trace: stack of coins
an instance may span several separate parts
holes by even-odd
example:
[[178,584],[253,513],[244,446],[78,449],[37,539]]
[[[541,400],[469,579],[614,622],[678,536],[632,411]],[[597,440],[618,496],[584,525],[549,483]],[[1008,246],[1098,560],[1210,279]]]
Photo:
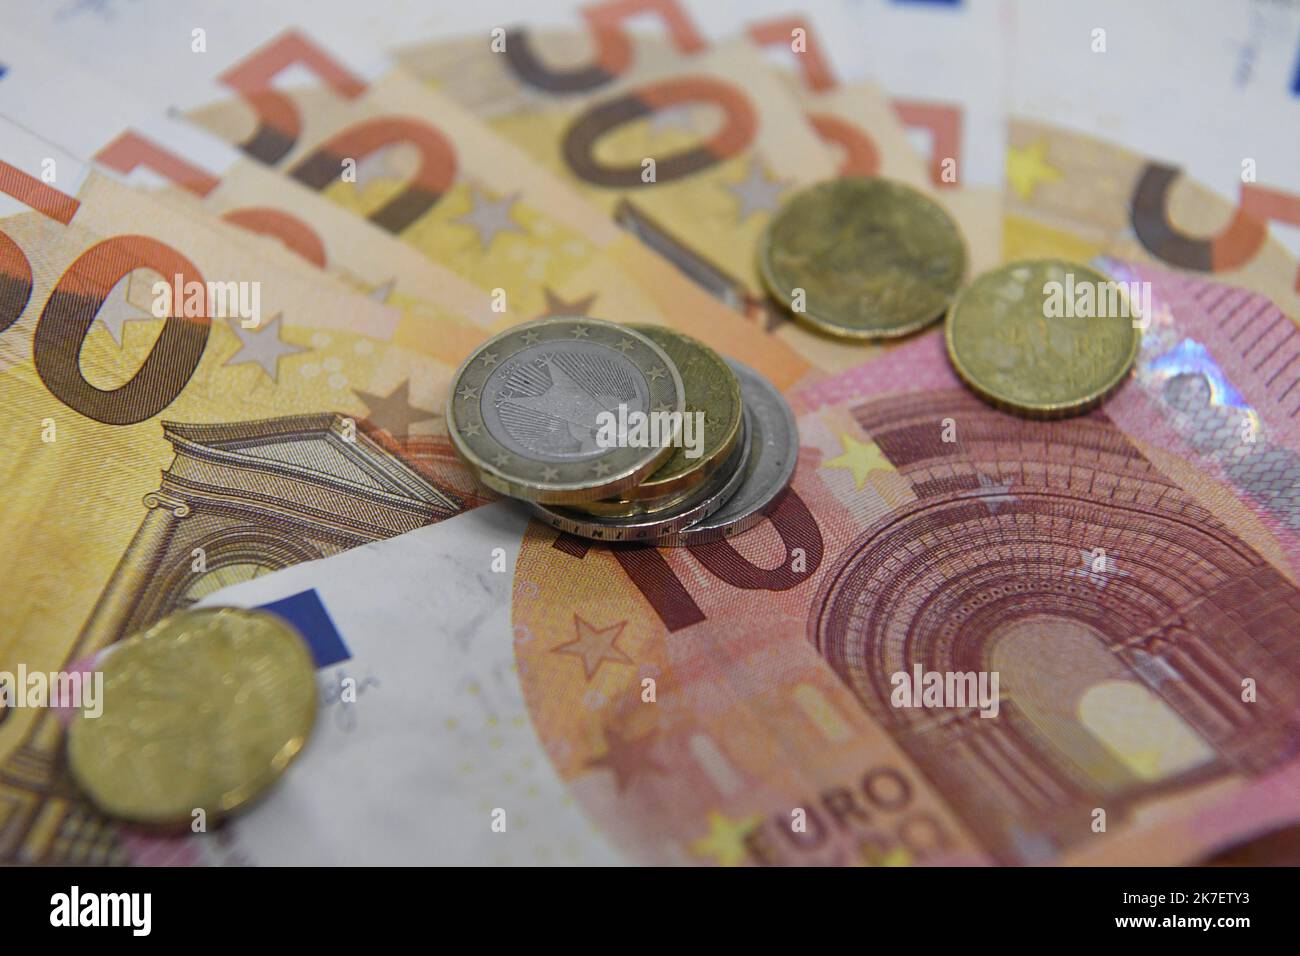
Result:
[[468,357],[453,378],[446,421],[455,448],[486,485],[502,494],[529,502],[536,516],[557,529],[595,540],[683,546],[721,539],[750,528],[774,507],[791,480],[797,456],[797,428],[788,405],[772,385],[748,367],[723,357],[690,336],[659,326],[617,324],[585,317],[555,317],[520,325],[493,338]]
[[[1081,413],[1097,406],[1125,380],[1139,352],[1142,326],[1147,320],[1121,285],[1086,265],[1055,259],[1013,262],[982,274],[962,289],[967,256],[959,228],[938,203],[912,188],[884,179],[844,178],[817,184],[791,197],[771,219],[759,245],[759,270],[770,293],[799,321],[824,334],[847,340],[886,339],[910,334],[946,317],[947,350],[956,375],[979,397],[1001,409],[1034,418],[1056,418]],[[1080,289],[1083,310],[1061,301]]]

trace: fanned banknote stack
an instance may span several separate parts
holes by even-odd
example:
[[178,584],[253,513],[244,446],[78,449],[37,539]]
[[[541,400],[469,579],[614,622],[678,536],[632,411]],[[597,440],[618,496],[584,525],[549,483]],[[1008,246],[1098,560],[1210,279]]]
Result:
[[[809,2],[807,10],[686,0],[600,0],[590,4],[62,0],[0,7],[0,595],[0,862],[102,864],[1146,865],[1300,861],[1300,185],[1296,7],[1262,2]],[[703,383],[760,382],[793,410],[792,467],[744,525],[665,547],[558,529],[500,494],[509,461],[472,457],[464,430],[504,342],[558,326],[578,338],[616,322],[648,376],[672,368],[646,328],[718,361]],[[1060,317],[1045,319],[1037,286],[1078,274],[1123,289],[1123,339],[1111,348],[1065,284]],[[841,325],[792,274],[849,288],[844,306],[898,321]],[[852,286],[854,269],[916,254],[925,277]],[[547,409],[519,402],[501,427],[526,445]],[[733,399],[733,435],[715,458],[739,477],[746,425]],[[585,370],[619,395],[637,390],[614,359]],[[846,210],[886,194],[909,211],[856,220]],[[1030,381],[1079,393],[1032,401],[1014,390]],[[546,358],[497,388],[517,397]],[[472,356],[485,382],[456,377]]]

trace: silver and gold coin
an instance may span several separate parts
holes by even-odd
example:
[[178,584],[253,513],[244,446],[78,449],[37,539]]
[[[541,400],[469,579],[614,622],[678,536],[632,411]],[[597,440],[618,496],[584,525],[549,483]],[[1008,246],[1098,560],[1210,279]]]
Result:
[[747,440],[751,448],[742,480],[734,494],[719,510],[674,533],[663,536],[653,542],[656,546],[688,546],[720,540],[739,534],[755,526],[779,504],[794,475],[799,449],[799,439],[796,420],[790,407],[777,389],[761,375],[738,361],[727,359],[739,380],[746,412]]
[[531,501],[562,504],[612,497],[643,481],[671,456],[677,436],[662,428],[649,435],[646,445],[610,443],[610,423],[620,424],[635,415],[684,411],[684,385],[675,363],[651,339],[628,327],[580,316],[542,319],[514,327],[476,349],[454,375],[447,408],[448,431],[456,449],[487,485],[502,494]]
[[938,203],[909,186],[882,178],[842,178],[814,185],[792,196],[772,217],[759,243],[759,270],[769,291],[799,321],[832,336],[854,339],[879,339],[909,334],[941,318],[962,282],[968,260],[964,241],[954,221]]
[[689,495],[679,506],[661,512],[623,517],[599,517],[569,508],[562,508],[534,503],[533,511],[538,518],[554,528],[589,539],[613,542],[640,542],[651,541],[673,533],[712,514],[725,505],[743,480],[750,450],[747,434],[749,417],[746,413],[742,427],[742,432],[726,462]]
[[68,730],[67,751],[72,777],[95,805],[106,814],[131,821],[159,825],[190,823],[195,810],[203,810],[210,821],[252,802],[275,782],[303,747],[313,727],[318,701],[314,662],[304,641],[291,626],[272,613],[229,608],[179,611],[113,648],[102,661],[104,680],[102,713],[96,718],[79,712]]

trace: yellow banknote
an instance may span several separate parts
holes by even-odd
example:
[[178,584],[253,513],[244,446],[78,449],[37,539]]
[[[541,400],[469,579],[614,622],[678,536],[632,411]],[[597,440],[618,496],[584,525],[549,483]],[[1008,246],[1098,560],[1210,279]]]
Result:
[[1300,223],[1300,198],[1255,182],[1242,182],[1236,205],[1163,161],[1153,160],[1114,143],[1045,123],[1017,118],[1010,125],[1006,161],[1006,252],[1009,259],[1054,254],[1082,260],[1102,253],[1153,262],[1265,293],[1292,318],[1300,316],[1300,276],[1295,259],[1281,243],[1269,235],[1269,223]]
[[[745,36],[681,58],[668,44],[638,40],[636,60],[613,79],[580,91],[550,89],[543,68],[517,54],[498,55],[478,40],[448,41],[397,52],[402,64],[429,84],[453,96],[462,95],[492,128],[570,184],[716,298],[751,317],[819,369],[841,368],[863,359],[867,348],[824,338],[791,321],[767,295],[757,271],[758,242],[774,209],[798,188],[836,175],[835,152],[820,138],[782,76],[771,69],[755,43]],[[569,63],[584,56],[589,42],[580,34],[547,34],[547,58]],[[473,89],[460,78],[469,72],[478,79]]]
[[[451,450],[440,415],[451,370],[444,363],[393,343],[402,313],[293,270],[278,269],[245,245],[228,243],[226,232],[131,191],[6,122],[0,124],[0,390],[6,411],[0,424],[0,477],[8,491],[0,529],[9,557],[0,606],[0,670],[56,671],[225,584],[439,521],[485,498]],[[0,859],[29,862],[58,858],[67,829],[99,831],[98,819],[61,780],[61,731],[49,709],[0,708]],[[39,177],[47,159],[58,161],[58,189]]]
[[[379,226],[489,293],[493,302],[525,318],[577,312],[615,320],[659,323],[682,329],[758,368],[784,386],[801,378],[809,363],[754,328],[624,231],[579,193],[464,110],[399,70],[345,96],[329,84],[274,93],[292,107],[293,125],[276,111],[258,112],[265,100],[244,89],[245,98],[221,100],[188,112],[197,123]],[[280,57],[284,36],[252,53],[226,75],[264,75],[257,68]]]
[[[960,180],[960,167],[955,158],[947,166],[941,161],[933,173],[913,147],[906,130],[881,90],[869,81],[836,85],[820,92],[801,85],[798,94],[809,120],[824,140],[838,150],[840,175],[883,175],[922,190],[943,207],[955,221],[965,241],[969,257],[968,271],[972,276],[1001,263],[1001,196],[996,190],[965,185]],[[929,134],[933,149],[934,133]]]
[[[129,184],[186,207],[203,211],[231,230],[229,241],[246,246],[256,245],[287,269],[304,269],[323,282],[330,276],[379,302],[395,306],[404,314],[395,338],[454,365],[496,325],[511,319],[509,311],[494,310],[488,294],[442,265],[433,263],[377,226],[349,214],[307,187],[278,175],[239,150],[166,110],[166,103],[134,95],[93,74],[16,28],[0,34],[0,61],[7,66],[6,82],[0,86],[0,112],[82,160],[93,160],[96,166]],[[365,164],[356,173],[366,176]]]
[[[871,81],[840,82],[817,34],[805,17],[787,16],[748,24],[743,35],[709,50],[684,9],[668,2],[651,5],[667,27],[663,36],[618,31],[618,4],[594,4],[586,10],[592,32],[512,30],[497,53],[479,36],[402,47],[395,54],[408,69],[481,116],[536,157],[589,190],[624,224],[670,256],[687,275],[735,306],[762,319],[819,367],[838,370],[872,355],[876,346],[827,340],[790,323],[768,299],[754,272],[755,244],[772,206],[798,186],[829,175],[885,175],[926,190],[950,212],[965,235],[973,273],[1000,262],[1001,206],[998,190],[969,187],[961,177],[961,113],[941,104],[909,104],[903,111],[937,157],[931,165],[918,158],[897,109]],[[786,131],[784,136],[768,136],[755,146],[780,182],[749,178],[718,161],[651,191],[628,175],[625,187],[597,181],[573,166],[565,139],[580,119],[662,83],[686,81],[694,74],[714,78],[746,93],[763,130]],[[632,121],[600,145],[604,159],[652,157],[718,141],[721,108],[701,92],[694,105],[652,104],[656,111],[640,122]]]
[[[796,68],[786,74],[814,128],[825,141],[837,149],[841,175],[880,175],[899,180],[929,193],[956,220],[967,244],[972,275],[992,267],[1001,262],[1001,196],[998,187],[973,183],[965,174],[964,142],[967,131],[962,108],[954,103],[889,100],[880,86],[868,80],[842,81],[831,63],[820,35],[807,18],[795,14],[748,24],[748,37]],[[918,153],[913,142],[920,143],[924,154]]]
[[490,293],[372,224],[307,189],[290,182],[248,159],[231,166],[212,190],[201,197],[185,190],[168,190],[167,199],[218,215],[224,223],[268,235],[288,247],[307,268],[325,270],[371,300],[398,308],[403,315],[393,341],[454,366],[493,330],[524,318],[502,301],[496,309]]

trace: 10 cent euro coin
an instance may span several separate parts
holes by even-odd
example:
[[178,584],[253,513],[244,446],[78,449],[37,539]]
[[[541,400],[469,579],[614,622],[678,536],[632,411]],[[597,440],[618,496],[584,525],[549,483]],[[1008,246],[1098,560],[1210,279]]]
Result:
[[195,810],[203,810],[209,821],[236,810],[259,796],[275,782],[303,747],[313,727],[318,701],[314,661],[304,641],[291,626],[270,612],[227,608],[212,608],[175,612],[140,635],[117,644],[100,662],[104,677],[104,711],[96,718],[80,712],[69,727],[67,749],[73,779],[101,811],[118,818],[154,825],[190,824]]
[[790,198],[771,219],[759,243],[759,270],[771,294],[798,320],[822,332],[847,339],[875,339],[907,335],[941,318],[963,280],[967,259],[965,244],[956,224],[940,204],[912,188],[883,178],[844,178],[813,185]]

